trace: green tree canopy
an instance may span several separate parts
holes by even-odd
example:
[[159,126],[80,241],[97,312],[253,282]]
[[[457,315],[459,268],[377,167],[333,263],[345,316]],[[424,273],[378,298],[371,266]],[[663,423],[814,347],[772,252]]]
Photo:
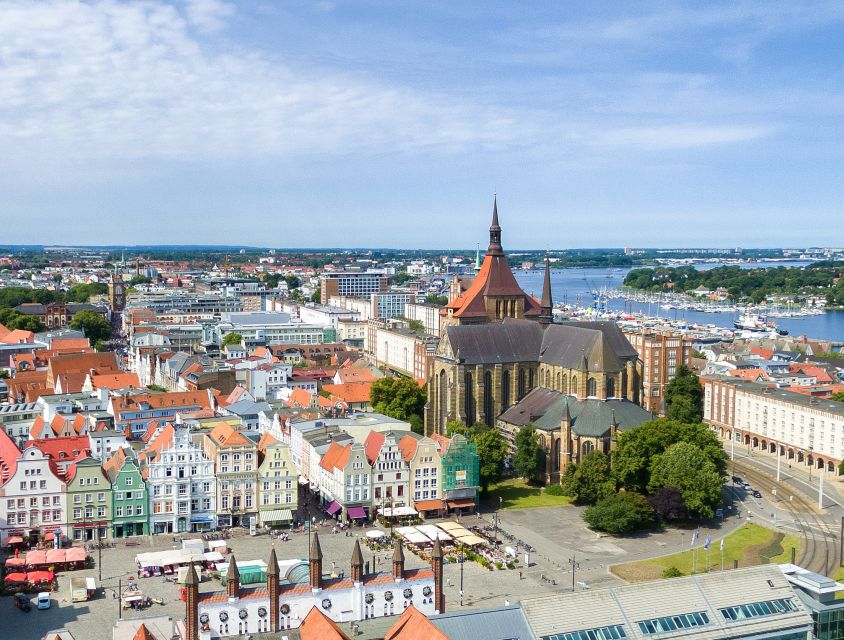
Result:
[[293,275],[286,275],[282,277],[286,283],[289,290],[297,289],[301,286],[301,282],[299,278]]
[[469,439],[472,435],[471,430],[466,424],[458,420],[449,420],[446,425],[445,432],[446,437],[451,438],[455,434],[460,433]]
[[613,468],[620,485],[629,491],[645,492],[649,484],[651,464],[654,457],[662,453],[670,446],[678,442],[688,442],[698,447],[721,475],[726,474],[727,458],[722,446],[715,434],[705,424],[687,424],[666,418],[659,418],[619,434],[614,456]]
[[479,473],[482,490],[486,492],[490,484],[498,481],[502,477],[505,459],[508,452],[507,442],[502,438],[498,430],[494,428],[489,428],[481,431],[475,431],[472,441],[476,444],[479,460]]
[[88,284],[78,284],[71,287],[67,294],[68,301],[84,303],[89,301],[91,297],[98,295],[105,295],[108,291],[108,285],[104,283],[92,283]]
[[677,366],[676,375],[670,380],[665,390],[666,416],[671,419],[686,423],[700,423],[703,418],[703,391],[698,376],[685,365]]
[[74,314],[70,324],[71,328],[83,331],[84,335],[93,343],[104,342],[109,339],[111,332],[111,328],[109,324],[99,313],[89,310],[85,310]]
[[544,469],[544,449],[539,443],[535,427],[531,424],[526,424],[521,427],[517,433],[515,441],[516,449],[513,461],[513,466],[517,474],[527,480],[532,480]]
[[412,416],[422,417],[426,400],[425,390],[414,379],[395,377],[383,377],[372,383],[370,393],[370,401],[375,411],[397,419],[409,421]]
[[842,392],[837,392],[831,395],[831,399],[834,401],[840,402],[844,403],[844,391],[840,391]]
[[615,493],[616,489],[616,482],[611,469],[609,456],[599,451],[595,450],[586,455],[581,462],[568,465],[561,483],[566,494],[572,497],[577,504],[593,505],[600,500]]
[[448,297],[434,294],[429,294],[425,299],[425,303],[438,306],[445,306],[448,302]]
[[221,348],[222,348],[228,345],[238,345],[242,344],[243,340],[242,335],[236,332],[231,332],[226,334],[223,338],[221,342]]
[[622,492],[613,494],[603,498],[594,505],[589,507],[584,511],[583,519],[591,529],[617,535],[647,529],[653,527],[653,510],[645,497],[635,492]]
[[722,503],[723,476],[698,446],[688,442],[678,442],[668,447],[664,452],[653,459],[648,490],[654,493],[658,488],[675,487],[681,494],[686,507],[690,512],[705,518],[713,517],[716,508]]

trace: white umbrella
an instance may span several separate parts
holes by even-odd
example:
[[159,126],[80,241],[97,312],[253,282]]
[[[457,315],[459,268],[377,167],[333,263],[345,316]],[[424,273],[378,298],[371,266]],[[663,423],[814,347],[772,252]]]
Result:
[[371,530],[366,533],[366,536],[371,539],[376,539],[383,538],[385,534],[384,533],[383,531],[377,530]]

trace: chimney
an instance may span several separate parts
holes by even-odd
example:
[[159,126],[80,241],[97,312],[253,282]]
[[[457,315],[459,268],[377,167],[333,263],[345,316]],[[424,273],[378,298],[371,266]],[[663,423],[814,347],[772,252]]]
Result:
[[358,539],[357,541],[356,539],[353,551],[351,562],[351,575],[352,581],[356,584],[363,583],[363,558]]
[[234,554],[230,554],[230,560],[228,569],[226,582],[228,599],[232,602],[239,600],[239,570],[238,570]]
[[309,570],[310,585],[313,591],[321,589],[322,561],[322,555],[317,532],[314,532],[309,553]]
[[393,577],[398,581],[403,580],[404,566],[405,561],[403,551],[403,546],[400,538],[396,540],[394,547],[394,552],[392,560],[392,567]]
[[269,598],[270,620],[270,632],[277,632],[279,628],[279,600],[280,596],[279,581],[279,568],[276,553],[273,545],[268,561],[267,576],[267,587]]
[[185,616],[187,640],[199,640],[198,629],[198,593],[199,581],[193,563],[190,563],[184,585],[186,590],[186,614]]

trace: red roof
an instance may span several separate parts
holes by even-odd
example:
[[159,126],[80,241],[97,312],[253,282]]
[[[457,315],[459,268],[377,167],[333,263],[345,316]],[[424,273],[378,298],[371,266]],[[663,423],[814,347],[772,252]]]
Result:
[[334,622],[314,606],[301,623],[298,630],[301,640],[352,640]]
[[383,445],[385,438],[384,433],[372,430],[370,432],[365,441],[364,446],[366,457],[371,465],[377,458]]
[[346,444],[345,446],[339,445],[336,441],[332,441],[325,453],[320,460],[320,466],[332,473],[335,468],[341,470],[345,468],[348,463],[350,455],[351,444]]
[[21,453],[4,430],[0,428],[0,485],[4,484],[7,480],[13,476],[16,470],[17,460],[21,455]]
[[398,620],[389,630],[385,635],[384,640],[448,640],[448,637],[439,629],[422,613],[411,604],[402,614]]
[[323,390],[331,395],[332,399],[341,401],[350,404],[361,404],[370,402],[371,394],[371,382],[352,382],[354,383],[336,384],[327,384],[323,386]]
[[414,456],[419,443],[418,439],[408,434],[401,438],[398,444],[400,450],[405,461],[410,462]]

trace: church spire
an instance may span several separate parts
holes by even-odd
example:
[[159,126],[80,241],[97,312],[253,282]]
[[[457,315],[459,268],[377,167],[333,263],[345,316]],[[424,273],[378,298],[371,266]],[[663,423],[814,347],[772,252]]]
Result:
[[501,228],[498,221],[497,202],[497,194],[495,194],[492,221],[489,231],[490,241],[487,253],[487,255],[503,255],[503,249],[501,243]]
[[550,261],[546,251],[543,290],[540,305],[542,313],[539,321],[544,324],[550,324],[553,320],[553,304],[551,288],[550,267]]

